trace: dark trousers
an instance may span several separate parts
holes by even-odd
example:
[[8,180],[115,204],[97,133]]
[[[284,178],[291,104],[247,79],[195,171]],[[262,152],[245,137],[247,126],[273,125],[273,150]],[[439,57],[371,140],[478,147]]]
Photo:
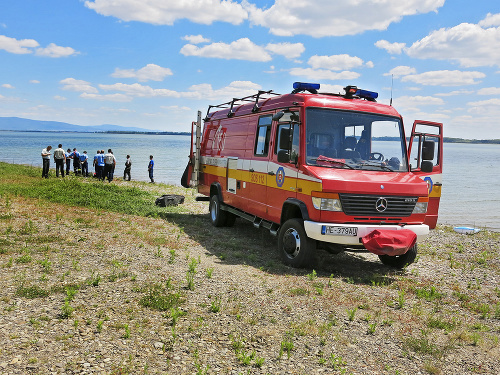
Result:
[[59,177],[59,172],[61,172],[61,176],[64,177],[65,173],[64,172],[64,159],[55,159],[56,171],[56,177]]
[[112,164],[105,164],[104,169],[104,174],[103,181],[105,177],[106,178],[107,178],[110,183],[113,179],[114,171],[114,165]]
[[73,159],[73,163],[74,173],[77,174],[79,173],[80,165],[80,160],[78,159]]
[[68,176],[70,171],[71,165],[71,160],[72,159],[68,158],[66,160],[66,173]]
[[82,176],[88,177],[88,161],[83,161],[85,162],[81,163],[82,172]]
[[149,177],[151,181],[149,182],[154,182],[153,173],[153,169],[149,169]]
[[95,165],[95,172],[96,176],[99,180],[103,178],[103,168],[104,168],[103,166]]
[[[125,167],[123,180],[127,180],[130,181],[131,179],[131,172],[130,174],[131,168],[126,168]],[[128,175],[128,180],[127,178]]]
[[42,177],[44,178],[48,178],[48,176],[50,165],[50,159],[42,159],[43,161]]

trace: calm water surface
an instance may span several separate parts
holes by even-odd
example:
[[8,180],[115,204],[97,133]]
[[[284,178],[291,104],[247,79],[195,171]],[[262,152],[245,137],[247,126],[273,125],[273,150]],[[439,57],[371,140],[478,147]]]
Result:
[[[58,143],[62,143],[64,149],[76,147],[80,152],[86,150],[91,161],[97,150],[112,148],[117,160],[116,177],[122,177],[126,155],[130,154],[133,162],[131,174],[133,180],[148,181],[147,167],[150,154],[154,155],[155,165],[155,181],[180,186],[180,179],[187,163],[191,137],[185,136],[130,134],[69,133],[0,132],[3,145],[0,149],[0,160],[11,163],[41,166],[41,150],[49,144],[56,148]],[[440,223],[463,225],[474,225],[500,231],[500,174],[497,169],[500,164],[500,145],[453,144],[447,142],[444,146],[444,163],[443,184],[439,218]],[[53,160],[50,167],[54,168]]]

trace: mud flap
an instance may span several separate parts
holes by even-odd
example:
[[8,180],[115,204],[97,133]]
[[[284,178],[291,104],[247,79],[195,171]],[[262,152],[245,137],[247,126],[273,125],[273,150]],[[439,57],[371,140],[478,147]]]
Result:
[[418,236],[412,231],[407,229],[403,229],[399,230],[374,230],[360,239],[367,250],[377,255],[399,256],[405,254],[409,249],[415,245]]

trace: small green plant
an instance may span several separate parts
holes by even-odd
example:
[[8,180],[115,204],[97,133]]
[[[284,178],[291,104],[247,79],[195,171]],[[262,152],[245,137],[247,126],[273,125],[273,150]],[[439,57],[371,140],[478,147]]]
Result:
[[66,292],[66,301],[71,302],[74,298],[78,290],[78,287],[72,286],[68,286],[65,288]]
[[314,281],[317,277],[317,274],[315,270],[313,269],[311,273],[306,275],[308,276],[306,277],[308,277],[310,281]]
[[125,339],[126,339],[130,338],[131,334],[130,328],[128,324],[124,324],[125,333],[124,333],[122,337]]
[[44,260],[40,261],[41,266],[42,266],[44,274],[45,273],[51,273],[51,266],[52,264],[47,257]]
[[18,257],[15,261],[16,263],[23,264],[30,263],[32,260],[31,256],[28,254],[23,254],[22,256]]
[[377,323],[375,322],[370,324],[369,325],[368,330],[368,334],[369,334],[373,335],[375,332],[377,325]]
[[212,273],[213,275],[214,268],[207,268],[206,271],[206,277],[209,279],[213,278],[212,277]]
[[240,350],[236,355],[238,359],[240,362],[241,363],[246,366],[250,365],[251,362],[255,356],[256,353],[254,349],[252,352],[250,352],[246,353],[244,350]]
[[215,296],[214,300],[211,302],[211,306],[210,311],[214,313],[218,313],[220,311],[222,303],[221,297],[219,296]]
[[67,319],[70,318],[74,310],[74,309],[69,303],[69,301],[65,301],[65,302],[62,308],[61,309],[60,317],[63,319]]
[[346,363],[339,354],[339,356],[334,355],[336,354],[331,353],[330,358],[329,356],[330,363],[334,370],[341,370],[344,365],[345,367]]
[[289,332],[288,331],[281,343],[279,357],[280,359],[285,352],[287,353],[287,358],[289,359],[291,355],[291,353],[294,348],[294,344],[292,340],[293,334]]
[[180,293],[172,293],[170,292],[160,284],[156,283],[156,284],[149,285],[145,294],[139,301],[140,305],[161,311],[169,311],[171,308],[176,307],[184,303],[184,299],[181,297]]
[[417,289],[416,288],[415,293],[418,298],[422,298],[430,302],[434,300],[439,300],[443,298],[444,294],[437,292],[436,288],[432,285],[430,289]]
[[97,286],[98,286],[101,280],[101,276],[97,273],[97,275],[93,270],[91,274],[91,275],[86,281],[87,285],[96,287]]
[[177,307],[174,307],[170,309],[170,316],[172,320],[171,325],[174,326],[176,325],[179,318],[187,314],[185,312]]
[[194,277],[194,273],[193,273],[189,271],[186,273],[187,289],[188,289],[192,291],[195,289]]
[[169,252],[170,256],[169,261],[170,264],[173,264],[175,261],[176,256],[176,252],[175,249],[170,249]]
[[356,312],[357,312],[358,308],[356,307],[357,308],[349,309],[347,311],[349,321],[354,321]]
[[37,298],[46,297],[50,295],[50,292],[39,287],[35,285],[31,286],[24,286],[24,284],[22,284],[17,288],[16,293],[16,295],[22,297],[28,298],[30,299]]
[[398,296],[398,300],[397,307],[398,309],[402,309],[404,307],[405,303],[405,295],[404,291],[399,291]]
[[160,245],[158,245],[156,252],[155,250],[154,256],[159,258],[163,258],[162,250]]
[[104,321],[105,320],[99,320],[97,324],[97,328],[96,326],[97,332],[102,332]]

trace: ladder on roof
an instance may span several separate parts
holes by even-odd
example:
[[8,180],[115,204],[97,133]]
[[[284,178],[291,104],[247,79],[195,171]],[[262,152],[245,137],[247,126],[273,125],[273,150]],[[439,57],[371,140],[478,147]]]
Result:
[[225,109],[229,109],[227,117],[232,117],[235,113],[233,110],[234,106],[242,105],[246,102],[253,102],[254,105],[251,112],[256,112],[260,109],[259,102],[261,100],[265,100],[269,99],[273,95],[278,96],[281,94],[275,93],[271,90],[265,91],[259,90],[257,94],[252,95],[241,98],[233,98],[233,100],[217,105],[209,105],[204,121],[208,121],[210,119],[209,115],[211,110],[214,108]]

